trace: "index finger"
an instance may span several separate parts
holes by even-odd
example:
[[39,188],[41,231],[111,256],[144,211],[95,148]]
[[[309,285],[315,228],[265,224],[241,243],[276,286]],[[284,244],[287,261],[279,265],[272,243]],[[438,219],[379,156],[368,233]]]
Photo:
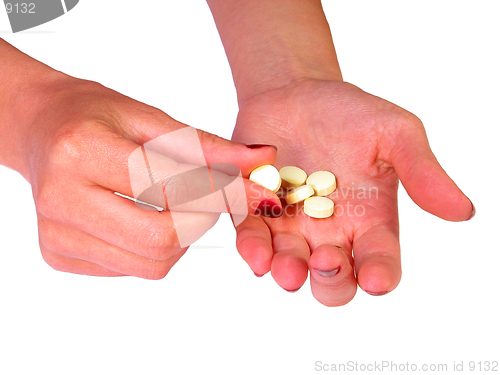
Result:
[[[230,212],[237,215],[253,214],[261,203],[275,207],[275,212],[281,212],[281,205],[277,196],[270,191],[243,178],[254,167],[249,161],[255,158],[255,167],[269,162],[273,157],[269,152],[250,149],[243,145],[235,144],[238,149],[237,156],[227,158],[238,164],[240,159],[244,169],[240,169],[238,165],[230,162],[226,163],[209,164],[201,159],[197,151],[193,157],[188,156],[191,151],[184,143],[186,155],[182,156],[183,161],[194,162],[198,164],[179,163],[171,157],[164,155],[158,141],[154,142],[154,147],[148,148],[148,144],[141,146],[123,137],[118,137],[114,132],[105,130],[99,133],[99,138],[92,141],[92,154],[82,160],[81,173],[93,182],[108,189],[160,207],[172,209],[175,205],[175,211],[220,212]],[[194,134],[193,141],[187,143],[196,146],[197,133],[195,128],[184,128],[184,134]]]
[[243,178],[239,167],[229,163],[214,163],[207,166],[199,166],[178,162],[160,153],[140,147],[129,158],[129,173],[134,198],[172,211],[232,213],[236,226],[250,213],[254,213],[262,202],[274,205],[277,211],[281,211],[279,198],[272,192]]

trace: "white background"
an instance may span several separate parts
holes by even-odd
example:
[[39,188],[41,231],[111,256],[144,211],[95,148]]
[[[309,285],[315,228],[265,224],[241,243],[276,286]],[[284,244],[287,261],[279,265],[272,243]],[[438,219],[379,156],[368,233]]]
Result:
[[[29,185],[16,173],[0,166],[0,374],[200,374],[315,374],[315,361],[329,364],[356,361],[360,364],[389,361],[422,365],[445,363],[451,372],[453,363],[463,361],[467,371],[469,361],[499,361],[499,225],[498,212],[499,160],[499,7],[497,1],[331,1],[324,2],[345,80],[414,112],[424,121],[433,150],[446,170],[475,204],[478,215],[468,223],[448,223],[422,211],[400,189],[400,208],[403,278],[397,290],[384,297],[372,297],[361,292],[345,307],[327,308],[313,300],[307,283],[298,293],[289,294],[276,285],[269,274],[258,280],[235,251],[235,234],[227,217],[222,217],[216,227],[194,245],[163,281],[150,281],[133,278],[98,278],[59,273],[47,266],[39,255],[35,212]],[[202,0],[180,1],[81,0],[77,7],[59,19],[20,34],[11,34],[6,14],[0,10],[0,37],[42,62],[74,76],[98,81],[109,87],[164,110],[178,120],[229,138],[237,112],[235,92],[225,55],[207,5]]]

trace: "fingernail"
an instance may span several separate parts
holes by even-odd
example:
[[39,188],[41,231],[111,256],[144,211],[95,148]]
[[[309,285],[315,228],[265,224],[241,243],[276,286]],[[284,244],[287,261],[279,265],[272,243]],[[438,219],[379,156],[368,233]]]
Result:
[[254,275],[259,278],[263,277],[265,275],[261,274],[258,274],[254,272]]
[[269,200],[265,200],[261,202],[260,203],[255,212],[255,215],[259,215],[268,217],[273,218],[277,218],[282,216],[283,212],[283,208],[274,202]]
[[294,293],[298,291],[300,288],[301,287],[298,288],[294,290],[290,290],[283,288],[284,290],[290,293]]
[[384,295],[388,293],[388,291],[380,292],[373,292],[365,291],[369,294],[373,296],[380,296]]
[[276,149],[276,150],[278,149],[277,146],[264,144],[249,144],[251,145],[246,145],[247,148],[254,149],[258,149],[266,147],[272,147]]
[[476,213],[476,209],[473,203],[471,201],[472,207],[472,211],[471,216],[466,220],[468,221],[472,219],[475,215]]
[[335,275],[339,272],[340,268],[341,267],[339,267],[335,269],[330,271],[326,271],[315,269],[313,270],[316,272],[320,275],[324,277],[331,277]]

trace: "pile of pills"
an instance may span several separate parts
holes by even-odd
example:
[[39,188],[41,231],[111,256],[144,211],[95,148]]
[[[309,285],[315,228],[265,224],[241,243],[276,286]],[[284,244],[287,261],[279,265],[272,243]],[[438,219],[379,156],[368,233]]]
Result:
[[304,201],[304,213],[313,218],[326,218],[333,215],[334,207],[334,202],[326,196],[332,193],[336,188],[336,178],[331,172],[325,171],[314,172],[309,176],[300,168],[293,166],[285,166],[278,171],[273,165],[264,165],[255,169],[250,175],[249,179],[254,182],[276,193],[282,187],[284,198],[287,204],[295,204]]

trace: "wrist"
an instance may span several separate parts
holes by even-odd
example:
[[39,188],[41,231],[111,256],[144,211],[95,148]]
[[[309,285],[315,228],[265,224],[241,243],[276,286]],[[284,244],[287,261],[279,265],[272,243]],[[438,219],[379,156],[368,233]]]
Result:
[[319,0],[288,0],[285,5],[281,0],[235,0],[231,1],[219,0],[208,0],[231,67],[240,105],[249,98],[263,92],[286,86],[302,79],[343,80],[328,24]]
[[50,85],[68,76],[49,67],[31,58],[7,43],[0,39],[0,52],[1,56],[0,63],[0,164],[15,170],[28,179],[29,163],[30,144],[28,140],[35,132],[33,128],[36,122],[36,113],[47,99],[45,88]]
[[235,85],[238,97],[238,102],[240,107],[248,100],[256,95],[293,85],[299,82],[307,80],[344,81],[339,67],[337,70],[334,64],[312,64],[296,56],[288,55],[279,65],[272,67],[260,67],[260,69],[256,70],[250,68],[246,70],[239,79],[235,79]]

